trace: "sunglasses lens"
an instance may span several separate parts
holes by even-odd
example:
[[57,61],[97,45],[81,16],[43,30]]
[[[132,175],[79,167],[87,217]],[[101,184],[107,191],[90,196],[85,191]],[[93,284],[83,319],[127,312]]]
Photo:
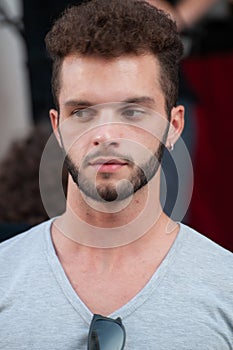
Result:
[[93,327],[89,345],[89,350],[121,350],[123,349],[124,341],[124,332],[119,324],[107,320],[103,320],[99,319],[95,323],[94,327]]

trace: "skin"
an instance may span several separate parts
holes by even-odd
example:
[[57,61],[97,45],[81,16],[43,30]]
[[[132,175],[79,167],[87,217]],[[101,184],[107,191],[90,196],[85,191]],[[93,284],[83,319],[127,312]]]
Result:
[[[52,238],[59,259],[73,287],[90,311],[104,315],[108,315],[126,303],[139,292],[151,277],[172,245],[179,231],[178,225],[172,222],[162,211],[159,200],[160,168],[154,177],[144,186],[129,198],[121,201],[103,202],[96,201],[84,195],[70,177],[68,182],[67,205],[65,213],[55,221],[52,227]],[[141,56],[122,56],[116,59],[106,60],[101,58],[85,57],[74,55],[67,56],[64,60],[61,71],[61,89],[58,97],[60,113],[55,110],[50,111],[51,123],[59,143],[61,144],[61,135],[65,147],[76,166],[80,168],[87,154],[92,154],[98,150],[106,157],[107,152],[116,151],[124,156],[126,148],[129,155],[140,165],[149,154],[155,154],[161,141],[152,134],[158,134],[161,139],[167,127],[167,118],[165,110],[165,99],[159,82],[160,68],[158,61],[154,56],[148,54]],[[75,234],[80,231],[84,235],[88,235],[88,226],[82,225],[75,219],[78,217],[97,228],[107,228],[112,229],[132,222],[144,209],[153,222],[149,229],[139,238],[125,245],[107,248],[98,248],[82,245],[75,240]],[[77,109],[107,103],[126,101],[136,99],[138,105],[154,110],[162,116],[159,123],[146,122],[143,118],[135,124],[116,120],[112,113],[102,113],[100,117],[87,122],[78,124],[77,128],[72,128],[70,123]],[[120,180],[129,179],[133,171],[131,164],[121,165],[111,164],[99,168],[95,166],[89,166],[83,170],[83,174],[97,185],[108,186],[116,186]],[[174,144],[181,134],[184,123],[184,106],[177,106],[171,110],[171,125],[169,129],[166,145]],[[144,218],[139,222],[143,231]],[[171,228],[170,235],[166,232],[169,224]],[[60,133],[57,131],[60,124]],[[139,145],[138,148],[131,145]]]

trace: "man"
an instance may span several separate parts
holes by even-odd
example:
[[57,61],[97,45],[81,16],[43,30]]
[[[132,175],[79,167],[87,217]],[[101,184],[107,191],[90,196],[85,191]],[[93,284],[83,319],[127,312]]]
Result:
[[233,262],[231,254],[188,227],[171,221],[163,212],[159,201],[160,165],[164,146],[171,149],[183,130],[184,108],[176,105],[177,91],[177,66],[182,53],[182,46],[174,23],[161,12],[144,2],[133,0],[94,0],[67,10],[55,24],[46,39],[47,48],[54,62],[52,85],[57,109],[50,111],[51,122],[59,144],[65,154],[65,163],[70,173],[67,197],[67,206],[64,214],[2,244],[0,252],[1,270],[0,303],[1,349],[157,349],[233,349],[233,318],[232,299],[233,283],[232,272]]

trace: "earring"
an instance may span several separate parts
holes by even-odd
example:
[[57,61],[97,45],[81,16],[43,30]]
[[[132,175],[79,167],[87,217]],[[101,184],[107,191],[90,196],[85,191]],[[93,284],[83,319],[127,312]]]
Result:
[[172,142],[170,142],[169,150],[170,152],[174,150],[174,146]]

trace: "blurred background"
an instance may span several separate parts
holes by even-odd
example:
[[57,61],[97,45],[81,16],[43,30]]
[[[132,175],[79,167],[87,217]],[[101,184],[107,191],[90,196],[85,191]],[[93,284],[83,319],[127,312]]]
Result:
[[[77,4],[83,1],[46,0],[0,0],[0,169],[0,241],[9,237],[48,218],[40,197],[39,184],[39,170],[40,158],[47,140],[51,132],[47,110],[54,106],[50,87],[51,63],[45,50],[44,37],[59,14],[69,4]],[[233,126],[232,102],[233,98],[233,0],[214,0],[193,22],[184,19],[180,29],[185,48],[185,53],[180,72],[181,76],[180,102],[186,106],[186,125],[183,138],[192,158],[194,174],[194,185],[191,203],[183,221],[224,247],[233,251],[232,207],[233,189],[233,145],[231,141]],[[165,210],[172,215],[172,210],[177,194],[178,181],[172,158],[166,153],[164,163],[164,170],[167,181],[168,199],[165,204]],[[184,1],[162,1],[150,0],[151,4],[162,8],[168,4],[167,11],[176,10]],[[54,164],[59,156],[59,151],[48,166],[48,183],[51,188],[50,172],[54,173]],[[179,144],[174,149],[174,158],[179,157]],[[184,186],[188,188],[190,174],[187,172]],[[65,173],[64,178],[64,189],[66,177]]]

